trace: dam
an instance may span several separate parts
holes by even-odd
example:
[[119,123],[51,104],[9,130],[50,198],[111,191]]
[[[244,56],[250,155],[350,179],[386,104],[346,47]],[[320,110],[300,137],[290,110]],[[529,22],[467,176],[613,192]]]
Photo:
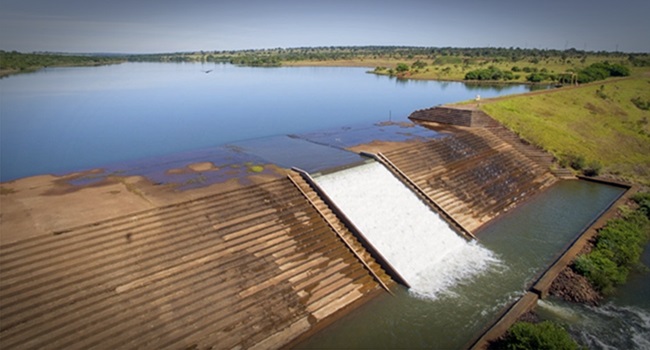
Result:
[[469,243],[461,236],[452,230],[450,226],[420,200],[382,165],[374,161],[360,166],[317,177],[316,181],[324,190],[351,219],[360,231],[394,268],[412,292],[424,297],[435,298],[455,283],[481,273],[497,260],[490,251],[473,242]]
[[[70,184],[81,176],[51,180],[40,178],[8,185],[3,196],[3,228],[0,261],[0,336],[4,346],[14,348],[212,348],[279,348],[288,346],[309,347],[300,341],[319,333],[338,318],[362,315],[366,304],[383,302],[388,308],[404,308],[408,313],[427,305],[452,300],[436,317],[444,321],[462,314],[469,330],[449,337],[463,345],[485,321],[519,294],[516,287],[488,305],[474,303],[481,295],[463,301],[468,313],[457,313],[454,299],[467,284],[486,283],[509,268],[501,262],[504,254],[489,246],[467,241],[464,233],[486,232],[497,218],[505,217],[534,197],[551,191],[562,191],[564,174],[549,170],[551,158],[480,114],[467,125],[445,125],[443,136],[399,143],[371,143],[348,148],[354,151],[374,152],[384,162],[367,164],[315,177],[316,181],[349,218],[348,222],[302,174],[284,168],[261,174],[249,171],[245,179],[174,192],[163,184],[112,173],[84,188]],[[438,323],[425,321],[432,314],[418,314],[406,327],[422,330]],[[241,168],[195,166],[193,171],[207,175]],[[407,336],[417,345],[443,344],[419,334]],[[381,229],[398,224],[425,224],[386,233]],[[405,316],[382,318],[379,327],[405,321]],[[367,331],[385,346],[399,346],[401,340],[387,340]],[[17,226],[4,226],[15,217],[34,218]],[[404,243],[413,238],[407,246],[380,243],[387,236]],[[435,119],[418,121],[425,127],[440,127]],[[405,256],[423,257],[424,261],[399,261]],[[410,292],[395,281],[403,278],[412,287]],[[322,337],[313,336],[314,348],[325,344]],[[112,211],[100,213],[95,209],[104,206]],[[113,211],[116,203],[124,205],[122,211]],[[401,277],[387,270],[386,261]],[[345,178],[349,172],[362,171],[351,178]],[[354,214],[359,207],[371,213]],[[354,346],[349,338],[341,345]],[[417,209],[402,203],[418,203]],[[372,205],[354,204],[355,199]],[[395,199],[405,193],[409,199]],[[355,235],[358,228],[366,237]],[[609,196],[598,203],[609,203]],[[423,249],[416,253],[406,249]]]

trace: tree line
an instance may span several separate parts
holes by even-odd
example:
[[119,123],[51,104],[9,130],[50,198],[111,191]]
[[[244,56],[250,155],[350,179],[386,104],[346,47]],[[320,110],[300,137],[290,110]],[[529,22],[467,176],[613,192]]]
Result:
[[462,63],[463,59],[493,58],[498,60],[515,62],[527,59],[535,61],[551,58],[559,58],[563,60],[580,59],[590,55],[597,55],[603,57],[619,57],[627,55],[635,62],[642,65],[650,63],[650,56],[646,53],[626,54],[619,52],[595,51],[585,51],[573,49],[563,50],[546,49],[501,48],[490,47],[478,48],[430,47],[398,46],[330,46],[323,47],[272,48],[268,49],[207,51],[168,53],[126,56],[128,60],[171,61],[214,61],[227,61],[234,60],[254,62],[264,60],[271,62],[296,61],[304,60],[315,61],[370,58],[412,59],[419,57],[426,59],[436,60],[436,64],[449,63]]
[[[40,67],[59,65],[88,65],[124,62],[226,62],[239,65],[258,66],[277,66],[285,62],[302,61],[354,60],[375,59],[421,61],[431,61],[435,65],[453,64],[467,66],[488,60],[495,63],[528,61],[534,64],[547,59],[557,59],[567,62],[574,60],[584,61],[590,55],[619,60],[624,57],[633,66],[650,66],[650,54],[646,53],[597,52],[572,49],[564,50],[543,49],[501,48],[490,47],[476,48],[394,46],[330,46],[321,47],[273,48],[269,49],[180,52],[149,54],[115,55],[76,55],[45,53],[25,53],[0,51],[0,69],[22,70]],[[467,80],[483,80],[489,76],[495,80],[509,80],[518,73],[489,69],[471,73]],[[530,76],[531,82],[543,76],[539,74]]]
[[52,66],[73,66],[100,65],[124,62],[124,58],[106,56],[82,55],[74,55],[47,53],[22,53],[15,51],[8,52],[0,50],[0,70],[5,70],[22,71],[35,69]]

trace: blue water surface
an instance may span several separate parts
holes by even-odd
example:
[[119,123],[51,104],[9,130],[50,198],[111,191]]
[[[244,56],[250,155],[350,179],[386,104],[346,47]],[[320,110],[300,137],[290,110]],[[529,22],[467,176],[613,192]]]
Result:
[[478,94],[487,97],[529,91],[527,86],[474,86],[456,82],[406,81],[366,73],[367,68],[311,67],[252,68],[215,63],[127,63],[98,67],[47,68],[34,73],[16,75],[0,80],[0,182],[45,173],[59,174],[104,166],[113,163],[157,157],[261,137],[314,132],[345,126],[404,120],[414,110],[450,102],[472,99]]

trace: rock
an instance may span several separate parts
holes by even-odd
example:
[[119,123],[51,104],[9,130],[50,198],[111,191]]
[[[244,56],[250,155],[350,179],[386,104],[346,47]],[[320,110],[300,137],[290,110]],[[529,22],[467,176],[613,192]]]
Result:
[[598,306],[602,298],[599,292],[595,290],[586,277],[578,274],[569,267],[566,267],[558,276],[552,284],[549,290],[550,294],[570,302],[582,303],[594,306]]

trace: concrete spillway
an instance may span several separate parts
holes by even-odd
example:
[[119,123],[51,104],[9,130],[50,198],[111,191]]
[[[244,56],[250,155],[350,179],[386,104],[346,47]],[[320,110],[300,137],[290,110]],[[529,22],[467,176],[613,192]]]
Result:
[[421,201],[383,166],[377,162],[363,165],[318,177],[316,181],[363,234],[370,243],[375,247],[410,286],[413,292],[426,297],[435,298],[459,282],[479,274],[498,261],[492,252],[475,242],[468,242],[456,234],[440,217]]

